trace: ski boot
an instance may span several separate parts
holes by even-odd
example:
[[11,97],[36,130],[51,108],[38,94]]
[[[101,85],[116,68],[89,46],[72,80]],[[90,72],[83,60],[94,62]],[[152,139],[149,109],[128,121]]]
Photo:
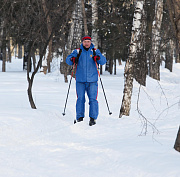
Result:
[[89,126],[95,125],[96,124],[96,120],[90,117]]

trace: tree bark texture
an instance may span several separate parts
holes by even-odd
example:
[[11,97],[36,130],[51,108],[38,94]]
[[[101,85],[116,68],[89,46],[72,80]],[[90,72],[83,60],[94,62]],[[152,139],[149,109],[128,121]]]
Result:
[[180,151],[180,126],[179,128],[179,132],[178,130],[176,141],[175,142],[174,149],[178,151],[179,153]]
[[65,83],[68,83],[67,72],[67,68],[66,59],[66,55],[65,46],[64,44],[62,51],[63,49],[63,58],[64,70],[63,68],[64,72],[64,79]]
[[160,32],[162,20],[163,14],[163,0],[156,0],[155,3],[155,14],[152,26],[152,41],[151,54],[150,58],[149,67],[150,77],[154,78],[152,79],[160,80],[160,47]]
[[6,29],[3,27],[2,41],[2,54],[3,58],[2,67],[2,72],[6,72]]
[[131,103],[131,99],[133,87],[133,80],[134,66],[134,62],[136,54],[137,46],[138,41],[141,34],[140,35],[140,30],[142,18],[143,11],[145,0],[141,0],[143,1],[137,1],[135,5],[135,8],[133,20],[133,24],[132,31],[131,40],[129,52],[129,56],[126,62],[124,74],[124,87],[122,103],[121,105],[119,117],[120,118],[124,115],[129,116],[130,112]]
[[175,37],[176,51],[176,62],[179,63],[180,63],[180,1],[178,0],[166,0],[166,1],[168,8],[170,18],[173,31]]
[[77,0],[76,2],[75,9],[75,14],[73,15],[74,27],[73,42],[72,44],[73,48],[79,48],[80,45],[82,41],[81,42],[82,34],[82,19],[83,21],[82,12],[82,5],[81,1],[82,2],[81,0]]
[[12,63],[11,62],[11,55],[10,42],[10,37],[8,37],[7,45],[8,51],[8,62]]
[[98,15],[98,11],[97,0],[92,0],[92,41],[96,49],[97,47],[98,49],[98,33],[97,29]]
[[142,15],[142,22],[140,30],[139,41],[137,43],[137,50],[134,63],[134,77],[138,83],[144,86],[146,86],[146,82],[147,68],[147,61],[145,48],[146,42],[146,31],[147,25],[146,21],[147,21],[146,15],[144,10],[143,8]]
[[[47,53],[48,51],[47,57],[43,57],[45,58],[43,59],[47,61],[43,62],[44,66],[43,64],[43,71],[45,75],[47,73],[47,69],[50,74],[51,70],[51,66],[50,64],[52,61],[52,38],[49,42],[47,49]],[[47,14],[47,23],[48,37],[50,36],[52,31],[51,20],[50,15],[48,13],[48,8],[47,8],[45,0],[42,0],[42,3],[43,9],[45,13],[46,16]]]
[[33,43],[29,43],[29,45],[27,47],[28,51],[27,49],[27,55],[28,53],[27,58],[27,75],[28,85],[29,83],[27,91],[30,104],[32,109],[36,109],[36,106],[33,99],[32,92],[32,87],[35,74],[32,74],[32,76],[30,79],[31,64],[31,53],[33,45]]
[[82,2],[81,0],[77,0],[74,6],[74,11],[72,13],[72,17],[70,21],[70,31],[69,29],[67,44],[66,49],[66,51],[64,47],[63,52],[63,60],[60,64],[60,70],[61,74],[65,74],[64,75],[65,82],[68,82],[67,77],[68,74],[72,74],[71,73],[70,71],[72,67],[67,65],[65,60],[66,58],[72,51],[73,50],[80,47],[82,34],[82,23],[83,19],[82,12]]
[[66,60],[65,60],[67,56],[71,53],[73,48],[72,43],[73,45],[73,39],[75,31],[75,21],[74,21],[76,14],[75,9],[72,13],[72,17],[70,21],[70,27],[68,35],[67,43],[66,47],[66,51],[65,48],[65,46],[63,46],[63,60],[60,64],[60,70],[61,74],[64,74],[64,80],[67,84],[68,80],[67,75],[71,73],[70,71],[71,67],[70,66],[66,64]]
[[[88,34],[87,21],[85,9],[85,5],[84,2],[85,4],[84,0],[81,0],[81,4],[83,17],[84,27],[84,31],[85,35],[89,35]],[[80,0],[78,0],[78,1],[79,1]]]
[[173,64],[173,47],[172,40],[170,40],[167,45],[166,48],[166,53],[165,64],[165,68],[169,69],[170,72],[172,72]]

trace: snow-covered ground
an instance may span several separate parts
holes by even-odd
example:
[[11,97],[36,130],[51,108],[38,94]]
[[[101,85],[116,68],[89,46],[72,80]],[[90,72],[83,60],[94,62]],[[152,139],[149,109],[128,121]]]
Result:
[[89,119],[88,114],[88,97],[86,100],[86,117],[84,121],[80,123],[74,124],[76,99],[75,84],[75,80],[73,79],[66,111],[66,115],[62,117],[68,86],[64,81],[63,76],[56,71],[50,74],[38,73],[35,77],[33,88],[33,95],[37,109],[35,110],[31,109],[28,101],[26,72],[22,70],[22,60],[14,59],[12,63],[7,63],[7,72],[3,73],[1,71],[2,62],[0,60],[0,177],[180,177],[180,153],[174,150],[174,145],[180,123],[180,64],[174,64],[173,73],[161,66],[161,79],[160,83],[147,76],[147,87],[141,87],[138,105],[138,108],[148,121],[146,135],[144,135],[146,128],[146,123],[142,117],[138,114],[137,107],[137,102],[139,91],[139,85],[135,80],[132,99],[131,113],[129,117],[118,118],[122,99],[124,82],[123,71],[124,66],[118,66],[118,70],[116,76],[105,73],[101,76],[104,86],[110,109],[113,114],[109,116],[100,82],[98,99],[100,108],[99,117],[95,126],[90,127],[88,124]]

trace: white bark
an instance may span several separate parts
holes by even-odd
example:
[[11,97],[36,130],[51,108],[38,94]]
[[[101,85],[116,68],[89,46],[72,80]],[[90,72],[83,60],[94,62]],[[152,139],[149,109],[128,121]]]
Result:
[[133,25],[132,29],[131,42],[129,52],[129,58],[127,59],[124,73],[125,81],[124,87],[123,98],[119,117],[121,117],[124,115],[129,116],[130,112],[131,103],[131,99],[133,86],[133,71],[134,59],[136,55],[136,52],[139,38],[141,26],[141,21],[143,12],[143,8],[145,1],[146,0],[136,1],[134,16],[133,19]]
[[74,50],[75,48],[79,48],[80,43],[81,45],[82,29],[82,9],[81,0],[77,0],[75,7],[75,9],[72,14],[72,18],[70,22],[70,28],[68,38],[66,49],[66,55],[69,55],[73,49]]
[[142,22],[141,26],[140,33],[137,46],[136,52],[136,56],[134,62],[134,74],[133,78],[135,78],[138,83],[144,86],[146,85],[147,66],[147,61],[145,51],[146,38],[147,22],[147,17],[145,12],[143,8],[142,13],[142,18],[141,22]]
[[92,41],[96,49],[97,47],[98,49],[98,34],[97,27],[98,15],[98,11],[97,0],[92,0]]
[[82,12],[82,5],[81,0],[77,0],[75,8],[75,14],[73,18],[74,24],[74,28],[73,43],[73,48],[79,48],[80,44],[81,44],[82,32],[82,23],[83,19]]
[[84,2],[85,4],[84,0],[81,0],[82,10],[83,17],[84,27],[84,31],[85,35],[89,35],[88,34],[87,21],[85,9],[85,5]]

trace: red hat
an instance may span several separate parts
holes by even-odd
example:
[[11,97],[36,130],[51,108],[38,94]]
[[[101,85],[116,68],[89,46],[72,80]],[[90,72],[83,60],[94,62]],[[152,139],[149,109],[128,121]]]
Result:
[[91,37],[89,36],[84,36],[82,39],[82,41],[87,40],[91,40]]

